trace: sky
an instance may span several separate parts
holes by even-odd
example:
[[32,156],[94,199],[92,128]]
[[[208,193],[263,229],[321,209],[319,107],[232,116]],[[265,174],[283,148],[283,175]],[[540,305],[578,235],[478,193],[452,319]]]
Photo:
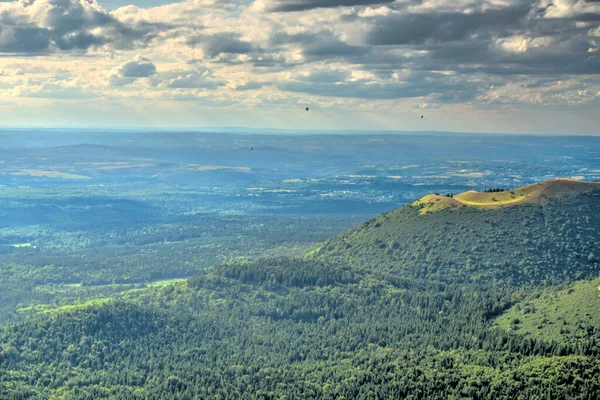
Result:
[[600,0],[180,0],[0,0],[0,126],[178,127],[193,128],[234,126],[255,128],[450,131],[543,134],[600,134]]

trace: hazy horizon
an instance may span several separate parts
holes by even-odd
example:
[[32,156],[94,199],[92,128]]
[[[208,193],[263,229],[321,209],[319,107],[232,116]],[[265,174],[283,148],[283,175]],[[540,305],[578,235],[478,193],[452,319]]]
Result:
[[498,132],[440,131],[398,130],[350,129],[304,129],[259,127],[255,128],[240,126],[226,126],[220,127],[216,126],[198,127],[191,126],[183,127],[155,126],[78,126],[44,126],[10,125],[0,126],[0,135],[6,131],[38,131],[43,130],[55,132],[60,131],[86,131],[95,132],[101,130],[113,132],[170,133],[188,133],[197,134],[208,133],[231,134],[274,135],[306,136],[321,135],[362,135],[366,136],[373,135],[428,136],[446,136],[453,137],[468,136],[477,137],[496,136],[568,137],[599,137],[600,133],[573,133],[569,134],[559,133],[532,133]]

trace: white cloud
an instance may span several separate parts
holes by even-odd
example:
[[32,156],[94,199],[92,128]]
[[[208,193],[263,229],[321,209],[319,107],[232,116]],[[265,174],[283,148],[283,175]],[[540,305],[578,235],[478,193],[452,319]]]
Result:
[[45,79],[29,79],[15,86],[8,91],[9,95],[15,97],[47,98],[48,99],[81,99],[93,96],[85,91],[81,82],[60,77],[54,77]]
[[502,48],[507,51],[517,53],[523,53],[527,51],[528,46],[528,42],[526,38],[520,37],[512,37],[514,38],[504,39],[499,41]]
[[393,12],[390,8],[386,7],[383,7],[373,8],[369,7],[365,9],[360,11],[357,15],[364,18],[379,16],[386,16]]
[[570,18],[578,15],[600,13],[600,4],[594,1],[578,0],[540,0],[540,8],[545,9],[544,16],[546,18]]

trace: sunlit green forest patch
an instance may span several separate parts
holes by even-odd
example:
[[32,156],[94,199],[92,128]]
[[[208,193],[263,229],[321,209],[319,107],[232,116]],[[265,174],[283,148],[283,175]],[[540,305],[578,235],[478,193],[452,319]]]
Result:
[[600,281],[595,279],[590,281],[579,281],[556,288],[548,288],[544,290],[536,297],[517,304],[497,319],[498,326],[506,330],[510,330],[523,335],[557,341],[573,341],[579,338],[587,337],[595,332],[600,332],[600,292],[599,287]]

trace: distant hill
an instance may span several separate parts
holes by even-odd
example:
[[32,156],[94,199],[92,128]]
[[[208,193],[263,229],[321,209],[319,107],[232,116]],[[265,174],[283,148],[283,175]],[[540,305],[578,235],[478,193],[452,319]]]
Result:
[[600,268],[598,257],[600,253],[600,183],[579,182],[567,179],[557,179],[503,192],[465,192],[454,197],[429,195],[409,205],[384,214],[330,240],[308,254],[307,258],[399,273],[404,276],[459,281],[496,281],[509,284],[562,282],[566,279],[575,280],[597,275]]

